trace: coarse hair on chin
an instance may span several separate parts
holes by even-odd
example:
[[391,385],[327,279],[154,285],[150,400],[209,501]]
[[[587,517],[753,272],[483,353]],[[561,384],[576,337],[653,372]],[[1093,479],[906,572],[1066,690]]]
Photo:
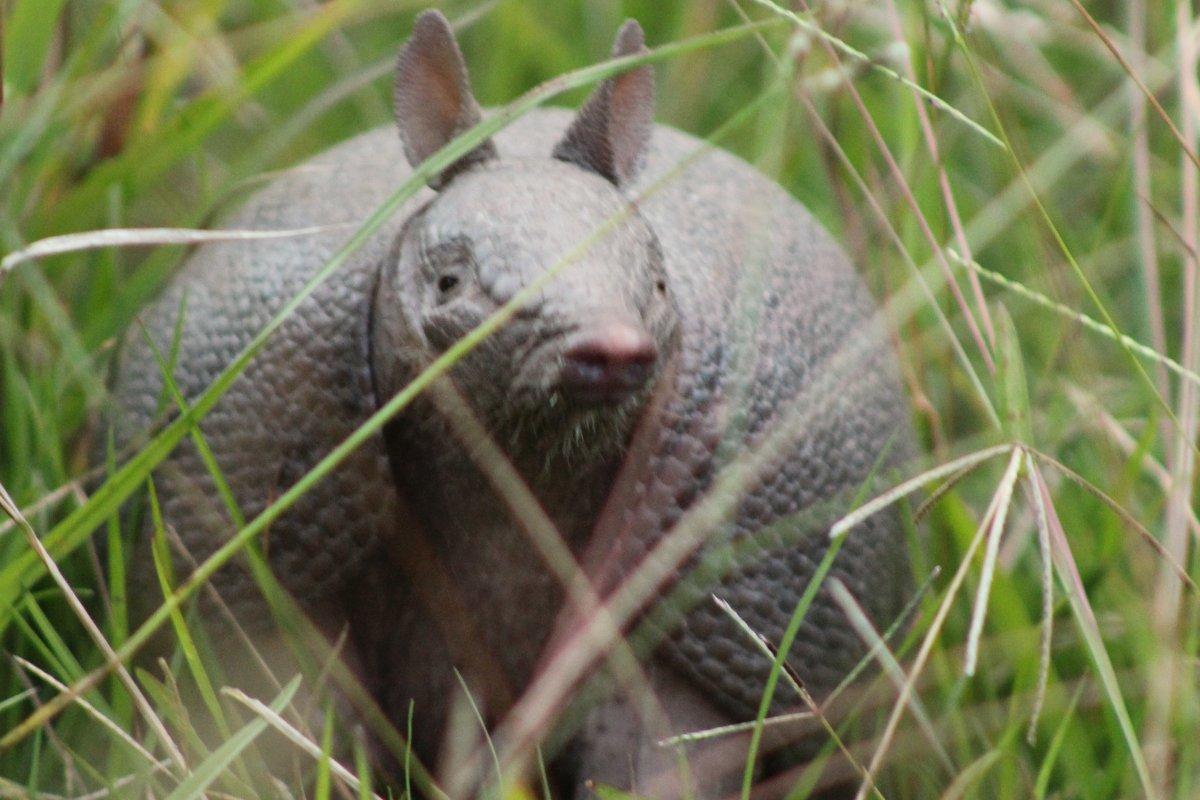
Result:
[[641,404],[635,397],[615,406],[601,407],[573,407],[559,391],[553,391],[535,406],[528,406],[513,414],[506,439],[511,453],[540,453],[543,473],[595,463],[619,452],[627,440],[634,417]]

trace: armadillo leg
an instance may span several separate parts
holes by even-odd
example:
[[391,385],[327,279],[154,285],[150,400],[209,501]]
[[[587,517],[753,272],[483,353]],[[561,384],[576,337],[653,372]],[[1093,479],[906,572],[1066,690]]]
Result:
[[678,800],[685,797],[700,800],[722,797],[737,790],[745,762],[746,742],[741,737],[719,739],[682,748],[659,745],[665,737],[727,725],[732,720],[670,667],[652,662],[645,668],[658,708],[645,713],[627,694],[619,693],[590,712],[575,743],[574,753],[577,766],[574,797],[578,800],[596,798],[595,786],[604,785],[656,800]]

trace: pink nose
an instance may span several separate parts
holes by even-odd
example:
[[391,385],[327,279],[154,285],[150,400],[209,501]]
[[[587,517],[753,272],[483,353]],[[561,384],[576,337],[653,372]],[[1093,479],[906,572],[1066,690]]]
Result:
[[564,363],[560,382],[563,390],[577,399],[592,402],[602,402],[619,400],[643,387],[651,375],[657,356],[657,346],[648,333],[638,326],[622,322],[608,322],[585,329],[573,337],[563,355]]

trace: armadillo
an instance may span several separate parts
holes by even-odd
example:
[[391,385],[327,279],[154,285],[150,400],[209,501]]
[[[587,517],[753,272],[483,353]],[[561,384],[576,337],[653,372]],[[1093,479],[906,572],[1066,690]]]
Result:
[[[438,174],[292,313],[199,426],[245,516],[259,513],[431,362],[521,292],[516,314],[452,366],[440,385],[494,442],[603,595],[621,585],[692,512],[721,491],[732,494],[703,530],[704,547],[688,556],[659,589],[677,586],[712,548],[754,542],[737,563],[695,583],[676,614],[656,615],[659,638],[644,661],[668,715],[679,729],[754,717],[770,665],[759,646],[707,596],[716,593],[765,639],[777,643],[827,546],[827,527],[873,477],[897,466],[914,453],[906,403],[876,305],[845,255],[814,217],[776,183],[728,152],[653,121],[653,70],[645,64],[604,80],[579,112],[547,108],[529,112]],[[401,728],[412,703],[415,753],[436,765],[458,668],[490,721],[499,720],[536,676],[556,629],[564,627],[564,591],[444,402],[426,391],[272,525],[264,548],[275,576],[318,621],[350,632],[348,644],[364,682],[387,715]],[[290,229],[357,223],[379,206],[424,159],[482,118],[450,27],[438,12],[424,13],[400,57],[396,83],[397,125],[362,134],[280,175],[226,222],[235,228]],[[200,246],[142,319],[150,341],[173,358],[174,377],[186,397],[196,396],[345,241],[344,228],[286,238]],[[575,733],[566,784],[582,798],[593,780],[629,789],[674,757],[657,755],[650,734],[625,702],[616,698],[592,710]],[[910,591],[909,542],[896,515],[882,512],[849,534],[831,569],[881,627],[895,621]],[[155,473],[164,518],[194,558],[206,558],[234,528],[195,446],[185,442]],[[843,678],[866,648],[824,590],[800,629],[788,663],[818,697]],[[120,352],[114,387],[119,444],[143,434],[158,418],[164,396],[159,360],[138,330]],[[246,568],[229,564],[212,584],[249,627],[264,616],[258,589]],[[641,28],[631,20],[618,34],[613,56],[645,52]],[[782,686],[776,708],[797,700]],[[740,467],[741,482],[721,482]]]

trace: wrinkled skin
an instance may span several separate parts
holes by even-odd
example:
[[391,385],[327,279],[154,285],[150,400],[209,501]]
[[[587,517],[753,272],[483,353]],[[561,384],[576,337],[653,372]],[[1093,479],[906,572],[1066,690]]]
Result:
[[[630,697],[620,692],[584,711],[554,771],[567,792],[587,797],[589,779],[669,797],[682,793],[672,754],[652,746],[660,735],[750,718],[757,706],[769,663],[708,596],[716,592],[765,638],[777,643],[826,546],[825,531],[872,475],[885,474],[913,453],[904,402],[873,303],[843,254],[802,206],[745,162],[712,149],[657,185],[702,143],[666,127],[647,128],[635,158],[617,148],[588,164],[588,130],[565,149],[572,113],[541,109],[519,120],[411,200],[290,317],[201,426],[247,519],[258,513],[430,362],[566,255],[570,262],[510,319],[272,526],[267,551],[274,572],[324,630],[348,632],[348,659],[389,718],[402,730],[413,703],[415,753],[454,782],[453,748],[445,744],[462,675],[490,726],[500,723],[562,641],[581,628],[553,572],[534,548],[477,436],[488,433],[602,594],[613,591],[712,489],[731,462],[757,454],[764,459],[732,490],[718,524],[702,529],[703,553],[754,540],[735,568],[686,579],[698,556],[668,574],[667,586],[681,587],[675,612],[650,615],[662,642],[644,657],[648,682],[667,714],[666,729],[645,724]],[[290,239],[204,246],[144,318],[152,338],[166,352],[185,296],[176,379],[192,398],[340,246],[344,232]],[[401,117],[405,151],[391,128],[363,134],[281,177],[229,220],[229,227],[286,228],[361,220],[410,173],[406,163],[466,125],[461,119],[415,131]],[[832,568],[880,628],[896,619],[910,587],[906,540],[896,517],[883,513],[853,530]],[[232,529],[196,450],[186,443],[155,474],[165,517],[194,558],[206,557]],[[788,660],[818,697],[839,681],[865,651],[827,592],[820,592]],[[121,355],[115,383],[118,443],[135,441],[153,422],[162,383],[152,354],[135,331]],[[570,357],[582,342],[623,340],[636,333],[647,358],[637,378],[598,399],[568,380],[595,377]],[[232,564],[212,583],[247,626],[266,631],[265,613],[249,573]],[[716,796],[730,786],[712,773],[742,756],[693,764],[696,797]],[[135,564],[151,602],[155,586],[147,555]],[[781,688],[776,710],[798,702]],[[443,69],[436,57],[417,66]]]

